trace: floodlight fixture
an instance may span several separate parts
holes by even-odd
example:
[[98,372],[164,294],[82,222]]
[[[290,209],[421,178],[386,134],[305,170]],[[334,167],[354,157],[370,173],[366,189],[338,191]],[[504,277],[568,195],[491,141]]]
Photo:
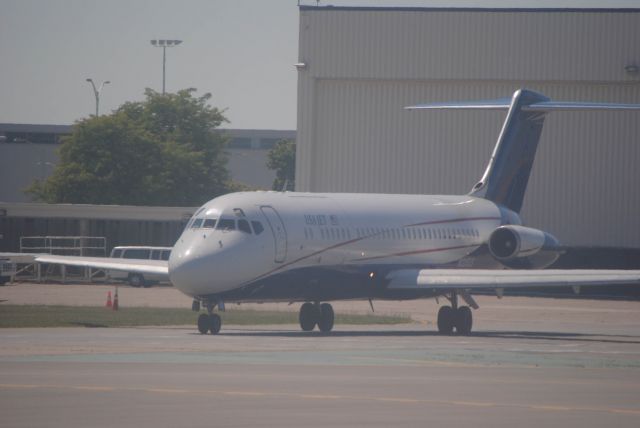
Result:
[[162,93],[164,96],[165,92],[166,70],[166,47],[174,47],[182,43],[182,40],[153,39],[150,44],[155,47],[161,47],[163,50],[163,74]]

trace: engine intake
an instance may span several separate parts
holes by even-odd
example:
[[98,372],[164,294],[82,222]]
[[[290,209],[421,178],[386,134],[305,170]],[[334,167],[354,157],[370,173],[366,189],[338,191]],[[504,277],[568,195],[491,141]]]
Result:
[[495,258],[505,265],[511,267],[534,267],[538,268],[545,267],[555,262],[561,253],[561,249],[558,240],[550,234],[543,231],[527,227],[515,225],[500,226],[491,234],[488,245],[490,253]]

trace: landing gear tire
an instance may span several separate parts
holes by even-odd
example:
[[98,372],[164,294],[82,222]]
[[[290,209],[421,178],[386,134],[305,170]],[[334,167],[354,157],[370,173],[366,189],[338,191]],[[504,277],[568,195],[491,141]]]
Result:
[[471,333],[473,321],[471,309],[467,306],[460,306],[455,312],[455,326],[457,334],[463,335],[467,335]]
[[146,286],[146,284],[143,276],[139,274],[131,274],[129,277],[128,281],[131,286],[137,288],[141,287]]
[[442,306],[438,312],[438,317],[437,322],[439,334],[451,335],[453,331],[456,312],[451,306]]
[[210,322],[208,314],[200,314],[197,321],[198,331],[202,334],[206,334],[209,330],[209,326]]
[[327,303],[320,304],[320,316],[317,324],[320,331],[326,333],[331,331],[334,325],[334,318],[335,318],[333,309],[331,305]]
[[300,326],[303,331],[312,331],[318,322],[319,316],[318,311],[315,305],[309,302],[302,304],[300,309],[299,316],[299,320]]
[[221,317],[217,314],[212,314],[210,315],[209,326],[209,330],[213,335],[218,334],[221,328],[222,322]]
[[212,334],[218,334],[221,328],[222,322],[221,317],[217,314],[210,314],[212,315],[204,314],[200,314],[197,321],[198,331],[202,334],[207,334],[209,331]]

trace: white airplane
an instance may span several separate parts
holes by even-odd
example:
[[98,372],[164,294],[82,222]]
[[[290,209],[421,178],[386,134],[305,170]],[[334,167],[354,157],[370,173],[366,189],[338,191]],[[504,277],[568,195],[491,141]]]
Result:
[[[546,113],[559,110],[591,110],[595,109],[640,110],[640,105],[555,102],[540,94],[524,89],[515,92],[511,99],[474,102],[419,105],[407,109],[505,109],[508,113],[485,173],[469,194],[460,196],[275,192],[246,192],[229,194],[213,199],[197,210],[173,248],[169,262],[149,260],[122,260],[44,255],[35,258],[40,262],[125,270],[131,272],[168,274],[176,288],[194,298],[193,310],[199,311],[201,304],[208,310],[197,319],[200,333],[219,333],[222,319],[213,311],[217,307],[223,311],[225,302],[302,302],[298,318],[302,330],[332,331],[335,314],[329,301],[348,299],[408,299],[444,297],[451,303],[439,309],[437,322],[440,333],[469,334],[472,329],[472,308],[478,309],[471,293],[480,290],[493,290],[500,296],[504,289],[537,286],[581,286],[611,284],[640,284],[640,271],[600,270],[540,270],[552,264],[564,250],[556,238],[543,231],[523,226],[519,215]],[[458,267],[473,265],[474,269]]]

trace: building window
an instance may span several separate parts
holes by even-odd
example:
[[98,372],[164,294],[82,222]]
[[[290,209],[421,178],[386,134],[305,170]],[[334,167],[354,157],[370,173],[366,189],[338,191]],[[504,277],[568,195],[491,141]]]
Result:
[[260,148],[263,149],[271,150],[279,141],[283,141],[280,139],[268,138],[264,138],[260,140]]
[[236,138],[232,138],[228,144],[227,146],[228,148],[239,149],[251,149],[251,140],[250,138],[242,137],[238,137]]

